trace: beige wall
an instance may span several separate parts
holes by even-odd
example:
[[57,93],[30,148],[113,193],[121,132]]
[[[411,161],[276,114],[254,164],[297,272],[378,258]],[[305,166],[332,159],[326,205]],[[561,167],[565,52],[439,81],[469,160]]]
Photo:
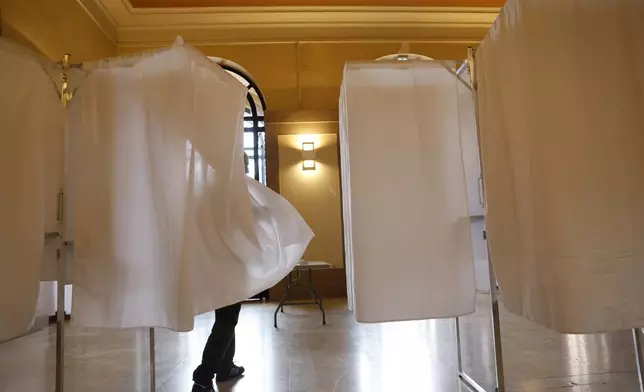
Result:
[[[341,82],[345,63],[349,61],[365,61],[396,53],[401,49],[402,42],[286,42],[282,43],[199,44],[194,45],[207,55],[228,59],[244,67],[252,76],[265,94],[269,111],[337,110]],[[451,42],[419,43],[411,42],[408,51],[438,59],[462,60],[466,58],[468,43]],[[156,48],[151,46],[144,47],[120,46],[119,53],[131,53]]]
[[30,43],[42,53],[52,59],[60,59],[66,53],[72,54],[72,61],[94,60],[115,55],[116,51],[116,44],[102,31],[77,0],[0,0],[0,9],[2,13],[3,35],[24,43]]
[[[279,191],[302,215],[316,235],[306,252],[305,259],[311,261],[325,261],[337,268],[344,268],[344,262],[339,164],[337,132],[337,123],[300,123],[268,124],[269,132],[281,133],[278,137],[279,165]],[[302,171],[302,160],[301,143],[311,141],[315,142],[317,167],[315,171]]]

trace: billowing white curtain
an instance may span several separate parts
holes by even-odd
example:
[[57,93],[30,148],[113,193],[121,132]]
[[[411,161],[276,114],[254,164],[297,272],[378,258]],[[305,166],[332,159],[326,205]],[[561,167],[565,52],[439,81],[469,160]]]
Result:
[[55,200],[55,192],[52,198],[45,196],[48,182],[45,145],[52,135],[60,134],[63,114],[57,95],[55,86],[37,56],[6,40],[0,38],[0,84],[6,93],[0,94],[0,181],[2,188],[0,195],[0,341],[17,337],[28,331],[34,319],[40,285],[40,272],[45,232],[55,224],[55,217],[46,221],[46,213],[55,214],[55,202],[53,207],[48,201]]
[[453,75],[455,64],[429,61],[413,62],[380,62],[349,64],[345,68],[340,108],[341,124],[340,128],[347,270],[351,300],[358,322],[381,322],[461,316],[474,311],[475,293],[474,267],[471,242],[469,213],[462,155],[459,116],[459,80]]
[[644,274],[644,64],[644,2],[637,0],[510,0],[477,52],[482,150],[486,182],[489,243],[505,306],[511,311],[559,332],[586,333],[615,331],[644,326],[644,286],[641,279]]
[[74,270],[73,322],[79,326],[121,328],[150,326],[186,331],[192,329],[195,315],[244,300],[276,284],[288,274],[299,260],[312,237],[312,232],[294,208],[285,200],[262,185],[246,177],[244,171],[242,136],[242,122],[247,91],[236,79],[194,49],[179,42],[170,49],[131,57],[105,61],[85,67],[91,72],[76,94],[69,108],[67,175],[71,204],[68,213],[68,237],[74,240],[75,259]]

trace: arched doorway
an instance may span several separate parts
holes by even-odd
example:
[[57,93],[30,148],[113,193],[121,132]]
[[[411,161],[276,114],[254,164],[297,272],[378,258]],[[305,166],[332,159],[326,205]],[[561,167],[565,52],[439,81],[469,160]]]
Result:
[[[247,100],[244,116],[244,149],[249,158],[249,170],[248,175],[266,186],[267,182],[266,163],[266,139],[264,114],[266,110],[266,100],[259,86],[245,69],[239,65],[231,61],[224,59],[211,57],[211,59],[232,75],[248,89]],[[269,296],[269,289],[250,298],[260,300],[268,300]]]
[[244,117],[244,149],[249,158],[249,176],[266,185],[267,180],[266,173],[266,144],[264,114],[266,110],[266,101],[261,90],[250,74],[241,66],[231,61],[224,59],[211,57],[211,59],[232,75],[248,89],[247,100]]

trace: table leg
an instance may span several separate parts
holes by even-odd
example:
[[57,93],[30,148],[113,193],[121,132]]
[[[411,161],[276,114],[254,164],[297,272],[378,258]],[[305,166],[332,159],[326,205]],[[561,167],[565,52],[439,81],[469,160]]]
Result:
[[291,275],[290,272],[287,278],[285,292],[280,301],[274,313],[274,328],[278,328],[277,323],[277,317],[281,309],[282,314],[284,311],[284,304],[288,298],[288,294],[292,286],[291,281]]
[[326,325],[326,315],[321,298],[319,297],[315,291],[313,286],[312,275],[312,269],[309,269],[309,294],[322,313],[323,319],[323,325]]
[[314,296],[318,305],[318,306],[322,313],[323,317],[323,325],[326,325],[326,315],[322,300],[317,294],[314,290],[312,293]]
[[274,328],[278,328],[277,321],[278,314],[281,308],[283,313],[283,304],[287,298],[287,294],[286,291],[276,309],[274,313]]

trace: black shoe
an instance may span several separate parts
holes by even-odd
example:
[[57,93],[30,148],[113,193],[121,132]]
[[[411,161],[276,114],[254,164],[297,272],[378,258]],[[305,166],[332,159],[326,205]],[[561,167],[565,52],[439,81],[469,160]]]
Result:
[[245,368],[241,366],[237,366],[233,364],[231,367],[226,370],[218,372],[216,376],[216,382],[225,382],[243,377],[245,370]]
[[215,392],[213,385],[204,386],[196,383],[193,385],[192,392]]

